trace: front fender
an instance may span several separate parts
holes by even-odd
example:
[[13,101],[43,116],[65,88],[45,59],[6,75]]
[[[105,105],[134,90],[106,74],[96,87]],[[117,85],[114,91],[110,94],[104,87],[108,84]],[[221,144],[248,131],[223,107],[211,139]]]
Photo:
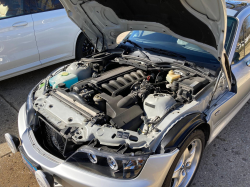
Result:
[[187,138],[193,131],[195,129],[201,125],[204,124],[206,124],[205,115],[200,113],[195,113],[187,116],[182,119],[172,127],[169,131],[163,138],[156,150],[156,153],[161,154],[170,152],[177,148],[180,148]]

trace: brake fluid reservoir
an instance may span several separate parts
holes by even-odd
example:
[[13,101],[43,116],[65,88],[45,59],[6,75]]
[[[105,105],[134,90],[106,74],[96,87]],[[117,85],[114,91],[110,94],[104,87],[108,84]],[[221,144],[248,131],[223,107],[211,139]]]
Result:
[[170,84],[174,81],[178,80],[181,76],[180,74],[174,74],[176,73],[172,70],[171,69],[167,75],[166,79]]
[[87,63],[83,64],[78,62],[75,62],[71,64],[66,70],[66,72],[68,72],[72,74],[75,74],[78,78],[79,81],[91,77],[92,73],[92,71],[90,65]]
[[49,80],[50,87],[51,85],[53,88],[57,88],[59,83],[65,83],[67,88],[68,88],[72,87],[70,86],[76,83],[77,81],[78,83],[78,77],[74,74],[72,74],[68,72],[63,71],[65,72],[62,72],[56,75]]

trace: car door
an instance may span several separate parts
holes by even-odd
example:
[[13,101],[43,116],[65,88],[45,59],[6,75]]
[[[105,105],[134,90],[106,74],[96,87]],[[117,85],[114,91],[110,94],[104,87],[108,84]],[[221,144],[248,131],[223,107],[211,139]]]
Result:
[[250,39],[249,41],[250,35],[250,16],[246,17],[242,25],[241,30],[233,60],[231,68],[232,68],[232,71],[236,78],[237,82],[237,103],[240,103],[243,99],[249,95],[250,89]]
[[39,56],[35,38],[33,26],[33,22],[28,5],[28,2],[24,0],[1,0],[0,3],[0,79],[9,74],[17,72],[35,66],[40,65]]
[[237,82],[237,86],[236,93],[230,92],[226,92],[207,112],[207,116],[208,122],[211,126],[211,130],[212,134],[209,142],[211,142],[213,138],[217,136],[218,134],[228,123],[237,113],[249,98],[250,96],[250,68],[248,65],[248,63],[250,67],[250,44],[249,38],[250,34],[250,16],[248,16],[238,30],[240,30],[239,36],[236,39],[237,43],[235,53],[234,51],[234,56],[231,67],[232,72],[234,75]]
[[65,10],[62,6],[59,0],[32,0],[31,10],[33,14],[32,15],[34,22],[34,26],[37,44],[40,56],[40,60],[42,64],[60,59],[70,58],[74,58],[75,52],[74,54],[75,41],[78,34],[80,30],[68,17]]

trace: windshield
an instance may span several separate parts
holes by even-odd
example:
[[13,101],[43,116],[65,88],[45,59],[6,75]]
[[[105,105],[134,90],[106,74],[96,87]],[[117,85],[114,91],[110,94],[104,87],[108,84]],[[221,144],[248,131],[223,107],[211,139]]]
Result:
[[[203,61],[201,62],[218,64],[218,60],[216,58],[206,51],[202,49],[196,45],[186,42],[169,35],[155,32],[138,30],[137,31],[133,31],[128,35],[127,39],[128,39],[135,43],[144,48],[155,48],[170,51],[179,54],[183,56],[189,61],[197,62],[202,60]],[[227,22],[227,32],[225,44],[225,48],[227,52],[228,53],[229,53],[234,35],[235,30],[237,23],[236,19],[232,17],[228,17]]]

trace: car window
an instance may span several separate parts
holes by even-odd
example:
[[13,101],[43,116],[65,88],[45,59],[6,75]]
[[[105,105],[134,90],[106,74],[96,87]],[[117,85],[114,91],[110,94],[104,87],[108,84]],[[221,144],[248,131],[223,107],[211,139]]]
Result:
[[63,7],[59,0],[30,0],[31,11],[32,13],[41,12],[52,10],[60,9],[63,8]]
[[237,21],[234,20],[236,19],[228,17],[227,22],[227,31],[225,43],[225,46],[224,46],[228,55],[229,55],[230,49],[231,51],[232,41],[234,40],[235,30],[237,26]]
[[241,30],[237,44],[235,53],[234,55],[232,64],[234,64],[238,62],[239,61],[244,58],[245,54],[245,48],[244,35],[244,31],[242,28]]
[[234,55],[232,64],[234,64],[243,59],[246,55],[250,54],[250,16],[248,16],[244,21],[241,30],[237,44],[235,53]]
[[250,54],[250,14],[246,19],[243,24],[244,33],[245,43],[245,56]]
[[20,16],[29,13],[28,7],[25,1],[23,0],[0,0],[0,20],[3,19],[13,17]]

